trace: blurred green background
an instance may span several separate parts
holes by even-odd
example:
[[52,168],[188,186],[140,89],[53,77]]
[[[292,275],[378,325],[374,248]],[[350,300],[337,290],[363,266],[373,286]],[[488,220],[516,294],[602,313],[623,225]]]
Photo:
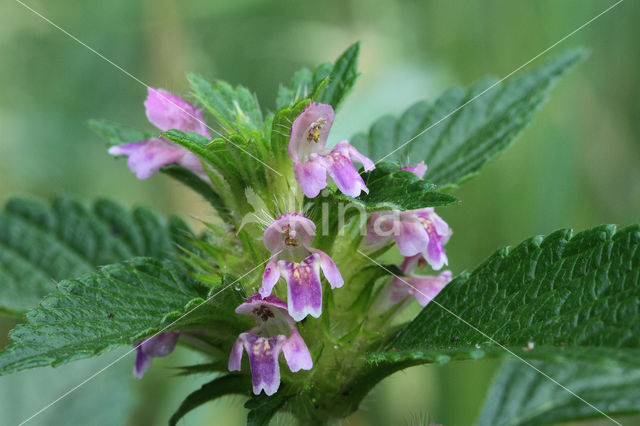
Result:
[[[524,1],[503,0],[377,1],[353,0],[298,1],[218,0],[113,0],[109,1],[31,0],[27,4],[150,85],[181,93],[187,90],[185,75],[188,71],[245,85],[256,92],[264,109],[273,109],[278,82],[288,81],[296,69],[333,59],[354,40],[362,41],[361,69],[364,75],[338,114],[332,135],[337,140],[351,136],[384,113],[398,113],[418,99],[435,99],[447,86],[468,85],[487,75],[504,76],[615,2],[602,0]],[[638,51],[640,2],[626,1],[564,42],[533,65],[578,44],[591,49],[591,56],[556,87],[550,100],[516,144],[457,192],[464,204],[439,211],[455,230],[448,248],[453,272],[471,269],[500,246],[565,227],[580,229],[604,223],[629,224],[640,220],[640,103]],[[85,200],[106,197],[156,208],[163,212],[208,218],[211,214],[204,202],[162,176],[138,182],[122,162],[109,157],[104,146],[85,124],[89,118],[102,118],[148,129],[142,104],[146,89],[12,0],[0,3],[0,203],[12,195],[27,194],[49,199],[57,194],[70,194]],[[140,383],[132,378],[133,353],[33,420],[31,424],[109,424],[162,425],[187,393],[211,378],[207,377],[174,378],[170,367],[198,360],[198,356],[181,349],[169,358],[155,360],[150,374]],[[449,425],[470,425],[478,412],[498,361],[470,361],[465,363],[419,367],[400,372],[380,384],[345,425],[419,424],[427,420]],[[16,424],[120,355],[123,351],[53,369],[40,369],[0,378],[0,424]],[[227,398],[198,409],[183,420],[184,425],[243,424],[245,415],[241,399]],[[6,331],[14,325],[6,321],[0,323],[0,346],[6,344]]]

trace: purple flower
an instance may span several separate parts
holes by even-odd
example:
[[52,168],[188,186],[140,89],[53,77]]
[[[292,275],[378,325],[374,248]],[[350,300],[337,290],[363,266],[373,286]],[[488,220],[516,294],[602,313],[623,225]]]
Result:
[[[158,137],[111,147],[108,152],[115,156],[127,156],[129,169],[140,179],[146,179],[152,176],[165,166],[172,164],[178,164],[192,171],[204,180],[209,181],[201,162],[194,154],[164,138]],[[210,139],[210,134],[202,117],[202,111],[181,98],[161,89],[155,89],[149,88],[147,98],[145,102],[146,114],[149,121],[162,131],[176,129],[185,132],[196,132]]]
[[233,346],[227,367],[231,371],[240,371],[243,349],[247,352],[252,376],[253,391],[257,396],[263,389],[268,396],[274,394],[278,389],[280,384],[279,355],[282,352],[291,371],[296,372],[302,369],[309,370],[313,367],[313,362],[309,351],[304,341],[297,330],[294,320],[288,315],[286,303],[274,296],[263,297],[259,294],[255,294],[236,309],[237,313],[252,317],[256,323],[256,327],[240,334]]
[[427,167],[423,161],[422,161],[414,166],[408,166],[400,168],[400,170],[404,170],[409,171],[415,174],[418,178],[422,179],[424,175],[427,170]]
[[395,210],[381,211],[375,212],[371,215],[365,243],[369,248],[382,247],[390,238],[394,239],[402,255],[406,257],[421,255],[431,266],[435,270],[441,269],[448,261],[444,248],[450,237],[452,232],[446,222],[436,214],[433,208],[423,208],[414,210],[409,210],[402,212]]
[[367,172],[375,168],[374,163],[368,158],[360,153],[345,140],[339,143],[331,150],[326,148],[327,139],[334,117],[332,105],[311,103],[295,120],[292,126],[288,148],[288,152],[293,164],[295,176],[305,195],[310,198],[316,197],[323,188],[327,187],[326,174],[328,173],[342,193],[352,197],[357,197],[361,191],[368,193],[366,185],[353,165],[352,161],[360,162]]
[[133,373],[136,378],[141,379],[145,373],[151,366],[152,357],[163,357],[169,355],[174,349],[177,343],[181,331],[171,331],[158,334],[152,337],[133,343],[137,350],[137,355],[134,367]]
[[397,277],[392,280],[389,296],[390,301],[394,304],[404,299],[409,295],[413,295],[422,306],[426,306],[452,279],[452,273],[448,269],[436,276],[432,275],[414,275],[401,278]]
[[425,306],[438,295],[441,290],[452,280],[452,271],[446,270],[436,276],[432,275],[419,275],[414,273],[415,269],[425,260],[419,255],[405,258],[400,268],[405,275],[404,277],[395,277],[391,284],[389,294],[389,301],[394,304],[404,299],[409,295],[413,295],[422,306]]
[[263,277],[262,286],[259,291],[263,297],[269,296],[273,288],[281,276],[286,280],[288,290],[287,295],[288,311],[295,321],[300,321],[309,314],[316,318],[320,316],[322,305],[322,291],[320,274],[321,270],[332,288],[340,288],[344,282],[340,273],[334,262],[326,253],[310,247],[315,235],[316,228],[312,221],[298,213],[287,213],[276,220],[267,227],[264,233],[263,241],[266,247],[273,255],[267,264]]

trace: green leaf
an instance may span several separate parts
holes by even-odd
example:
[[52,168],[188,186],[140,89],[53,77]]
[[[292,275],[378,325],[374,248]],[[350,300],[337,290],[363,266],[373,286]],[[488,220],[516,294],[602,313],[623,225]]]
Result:
[[328,76],[328,83],[322,87],[314,99],[317,103],[324,103],[332,105],[334,109],[337,109],[341,103],[351,91],[357,80],[360,74],[357,70],[360,51],[360,43],[355,43],[348,48],[336,61],[328,73],[328,66],[324,64],[318,67],[314,74],[314,80],[318,82]]
[[[528,426],[554,424],[567,421],[601,416],[597,411],[529,366],[519,361],[510,361],[503,366],[497,375],[477,424],[479,426]],[[577,363],[553,363],[532,361],[533,365],[608,415],[626,414],[640,411],[640,369],[635,369]]]
[[497,80],[491,79],[479,83],[467,90],[457,87],[446,92],[432,104],[425,101],[414,104],[397,119],[391,116],[382,117],[372,125],[368,134],[358,134],[351,139],[352,144],[374,161],[385,159],[405,160],[409,157],[414,165],[422,160],[429,166],[424,178],[442,187],[458,184],[477,173],[483,165],[506,148],[526,126],[547,98],[550,90],[558,79],[585,56],[584,50],[576,50],[563,55],[519,77],[497,84]]
[[187,396],[178,409],[171,417],[169,421],[169,426],[175,426],[181,418],[194,409],[206,403],[226,395],[235,394],[248,395],[250,392],[250,381],[247,376],[238,374],[229,374],[215,379],[201,386],[201,388]]
[[230,215],[227,207],[212,186],[188,169],[175,164],[164,167],[161,171],[194,190],[209,202],[216,210],[224,220],[229,220]]
[[195,96],[228,130],[241,128],[247,130],[261,132],[264,125],[262,113],[259,106],[256,98],[249,90],[242,86],[238,86],[234,89],[231,85],[223,81],[217,81],[213,84],[201,77],[195,74],[189,74],[188,79]]
[[240,134],[232,134],[226,139],[220,138],[209,141],[204,140],[193,133],[186,133],[176,130],[169,130],[161,135],[174,142],[186,148],[214,168],[219,173],[209,173],[214,188],[224,202],[224,212],[233,211],[235,206],[235,213],[243,213],[242,208],[247,209],[244,197],[237,194],[244,194],[245,188],[252,187],[258,192],[265,192],[267,187],[266,167],[262,161],[262,153],[258,152],[257,144],[250,141]]
[[314,86],[313,74],[309,69],[303,68],[295,73],[289,87],[283,86],[279,88],[276,100],[276,105],[278,111],[288,106],[294,105],[300,101],[309,97],[313,94]]
[[128,211],[118,204],[104,200],[96,201],[91,210],[78,202],[68,198],[58,198],[50,206],[33,200],[11,199],[0,213],[0,309],[21,313],[36,305],[47,294],[55,289],[55,281],[93,271],[97,266],[109,264],[139,256],[165,258],[172,255],[177,238],[172,233],[172,227],[149,210],[138,208]]
[[427,207],[450,205],[459,202],[456,198],[448,194],[437,191],[435,185],[421,179],[409,171],[400,170],[398,165],[388,162],[383,162],[376,165],[376,169],[361,173],[363,179],[369,190],[369,194],[363,193],[357,198],[352,198],[339,193],[335,195],[336,198],[345,200],[361,206],[367,211],[373,211],[393,209],[406,210]]
[[282,390],[273,395],[267,396],[262,394],[260,395],[254,396],[245,403],[245,408],[249,409],[247,421],[247,426],[264,426],[268,425],[273,416],[282,408],[289,398]]
[[150,132],[143,132],[135,129],[101,120],[89,120],[89,127],[97,134],[103,138],[107,142],[109,146],[118,145],[143,141],[157,136],[158,135]]
[[96,355],[121,345],[126,345],[161,331],[215,328],[229,335],[227,341],[248,325],[234,317],[233,310],[243,299],[239,291],[229,288],[207,303],[201,304],[209,295],[209,290],[176,265],[148,258],[136,258],[130,261],[103,267],[97,272],[84,275],[74,280],[66,280],[59,283],[56,291],[45,298],[39,306],[27,314],[27,323],[17,327],[9,334],[13,344],[0,352],[0,375],[30,368],[48,365],[54,366],[71,361]]
[[335,110],[352,89],[360,75],[357,70],[360,51],[360,43],[355,43],[342,53],[335,63],[327,62],[316,67],[313,72],[305,67],[295,73],[289,86],[279,86],[276,102],[277,109],[290,108],[308,98],[312,98],[315,102],[331,104]]
[[567,359],[636,366],[640,365],[640,224],[617,231],[610,225],[597,227],[574,235],[568,230],[558,231],[544,238],[535,236],[512,249],[506,248],[499,250],[473,272],[456,278],[411,322],[386,345],[385,350],[369,356],[370,361],[397,366],[433,362],[504,355],[506,351],[491,341],[487,335],[522,358],[549,360]]

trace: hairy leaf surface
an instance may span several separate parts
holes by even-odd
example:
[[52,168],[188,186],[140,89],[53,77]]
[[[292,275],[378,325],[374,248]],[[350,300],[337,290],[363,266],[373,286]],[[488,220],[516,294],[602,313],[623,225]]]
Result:
[[20,199],[11,199],[0,213],[0,307],[12,311],[22,312],[36,305],[43,297],[54,289],[56,281],[93,271],[97,266],[110,264],[138,256],[165,258],[171,256],[183,232],[188,232],[185,224],[176,219],[170,225],[147,209],[137,208],[130,211],[111,201],[99,200],[90,209],[78,202],[68,198],[58,198],[50,206],[36,201]]
[[339,193],[336,197],[359,205],[368,211],[389,210],[387,209],[407,210],[427,207],[449,205],[458,202],[456,198],[446,193],[438,192],[436,186],[419,178],[413,173],[404,170],[400,170],[398,165],[388,162],[383,162],[378,164],[374,170],[362,173],[363,179],[369,190],[369,194],[363,193],[357,198],[352,198]]
[[616,232],[615,226],[597,227],[574,235],[568,230],[562,230],[545,237],[530,238],[513,249],[502,248],[470,274],[463,274],[450,283],[421,313],[388,343],[384,351],[370,355],[370,361],[412,364],[489,356],[505,355],[506,351],[491,341],[487,335],[521,357],[546,360],[566,359],[640,366],[640,226],[634,225]]
[[233,316],[233,310],[243,299],[239,291],[229,288],[207,303],[202,303],[209,295],[209,289],[193,278],[181,268],[172,263],[146,258],[136,258],[130,261],[103,267],[97,272],[84,275],[79,278],[58,283],[56,291],[45,298],[40,305],[27,314],[27,323],[18,326],[9,334],[13,344],[0,352],[0,375],[38,366],[57,365],[74,360],[93,356],[121,345],[131,344],[138,339],[150,336],[160,331],[217,328],[231,339],[247,324]]
[[261,131],[264,125],[262,113],[258,104],[257,98],[246,88],[242,86],[233,87],[229,84],[223,81],[218,81],[211,83],[205,79],[195,74],[189,74],[188,79],[195,96],[205,107],[209,111],[219,120],[221,124],[229,130],[240,128],[252,131]]
[[425,179],[443,187],[456,184],[477,173],[484,164],[506,148],[525,127],[546,99],[550,90],[559,77],[585,56],[583,51],[572,51],[553,60],[542,66],[516,78],[497,84],[495,78],[483,81],[466,90],[459,87],[448,90],[432,104],[425,101],[414,104],[399,117],[385,116],[375,121],[367,134],[362,133],[353,137],[351,141],[361,152],[374,160],[391,159],[402,161],[409,159],[414,164],[424,160],[428,167]]

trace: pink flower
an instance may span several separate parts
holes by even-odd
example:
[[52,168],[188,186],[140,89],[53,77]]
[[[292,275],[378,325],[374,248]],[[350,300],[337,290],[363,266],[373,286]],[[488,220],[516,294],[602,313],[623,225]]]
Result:
[[400,168],[400,170],[404,170],[409,171],[415,174],[418,178],[422,179],[424,175],[427,170],[427,167],[423,161],[422,161],[414,166],[408,166]]
[[341,191],[348,196],[357,197],[361,191],[368,193],[366,185],[353,165],[352,161],[360,162],[367,172],[375,168],[374,163],[368,158],[360,153],[345,140],[339,143],[331,150],[326,148],[327,139],[334,117],[333,109],[330,105],[311,103],[296,119],[292,126],[288,148],[288,152],[293,164],[295,177],[307,197],[312,198],[317,196],[321,190],[327,186],[326,176],[327,172]]
[[340,273],[334,262],[326,253],[310,247],[315,235],[316,228],[312,221],[298,213],[287,213],[276,220],[265,229],[263,240],[265,246],[273,255],[267,264],[263,277],[263,281],[259,293],[264,297],[270,296],[273,288],[282,275],[286,281],[288,290],[287,295],[288,311],[295,321],[300,321],[309,314],[316,318],[320,316],[322,307],[322,291],[320,273],[320,269],[333,289],[342,286],[344,282]]
[[448,242],[452,232],[446,222],[436,214],[433,208],[422,208],[424,209],[409,210],[402,212],[395,210],[381,211],[375,212],[371,215],[365,243],[370,248],[380,247],[390,239],[394,239],[402,255],[406,257],[418,256],[423,258],[431,265],[434,270],[438,270],[449,263],[443,246]]
[[411,258],[406,258],[400,268],[406,275],[405,277],[396,277],[392,280],[389,296],[390,302],[394,304],[404,299],[410,295],[414,296],[420,305],[425,306],[438,295],[441,290],[452,280],[452,271],[446,270],[436,276],[432,275],[417,275],[413,273],[419,261],[415,257]]
[[231,371],[240,371],[243,349],[247,352],[252,375],[253,391],[257,396],[263,389],[266,395],[272,395],[278,390],[280,383],[279,356],[282,351],[288,365],[292,372],[296,372],[302,369],[311,370],[313,363],[309,350],[297,329],[294,321],[287,312],[287,305],[281,300],[273,295],[263,298],[260,294],[255,294],[237,308],[237,313],[252,317],[256,323],[256,327],[240,334],[232,349],[227,368]]
[[[184,148],[164,138],[157,137],[141,141],[135,141],[125,144],[111,147],[108,152],[115,156],[127,156],[129,169],[140,179],[146,179],[158,172],[161,168],[171,164],[178,164],[190,170],[204,180],[209,181],[201,162],[196,156]],[[176,129],[185,132],[195,132],[210,139],[210,134],[202,117],[202,110],[197,108],[183,99],[162,89],[155,89],[149,88],[147,98],[145,102],[146,114],[149,121],[162,131]]]
[[133,373],[136,378],[141,379],[145,373],[151,366],[152,357],[163,357],[169,355],[174,349],[177,343],[179,337],[180,331],[172,331],[158,334],[150,338],[139,341],[134,344],[137,349],[137,355]]

